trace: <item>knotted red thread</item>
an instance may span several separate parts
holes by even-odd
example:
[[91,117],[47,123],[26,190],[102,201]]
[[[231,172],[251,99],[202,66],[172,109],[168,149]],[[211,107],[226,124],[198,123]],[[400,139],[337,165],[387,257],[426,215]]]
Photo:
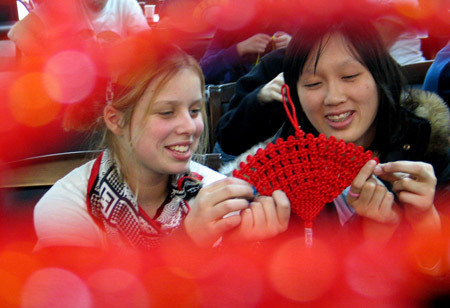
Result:
[[255,187],[259,194],[269,196],[276,190],[283,190],[290,201],[293,212],[305,222],[305,238],[308,245],[312,245],[312,225],[313,221],[327,203],[332,202],[345,188],[349,186],[364,164],[371,159],[375,159],[371,151],[366,151],[360,146],[356,146],[352,143],[347,144],[342,140],[337,140],[332,136],[327,139],[323,133],[316,137],[301,130],[298,123],[295,107],[291,99],[288,86],[283,84],[282,95],[286,89],[286,95],[293,113],[290,112],[283,94],[283,104],[289,119],[296,131],[295,136],[289,136],[286,141],[281,138],[277,139],[275,143],[269,143],[265,149],[259,149],[254,156],[249,155],[246,162],[241,162],[238,169],[233,171],[233,177],[244,179]]

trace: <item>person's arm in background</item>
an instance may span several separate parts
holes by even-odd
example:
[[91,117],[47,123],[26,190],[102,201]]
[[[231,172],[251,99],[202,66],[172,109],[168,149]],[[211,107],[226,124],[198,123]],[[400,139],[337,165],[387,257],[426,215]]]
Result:
[[292,37],[291,35],[283,31],[276,31],[272,37],[274,45],[274,49],[288,48],[287,47]]
[[[228,47],[226,43],[229,39],[227,37],[228,33],[225,31],[217,30],[203,57],[199,62],[205,76],[205,82],[211,84],[218,84],[223,81],[225,74],[230,71],[237,68],[243,67],[246,61],[244,56],[247,54],[258,53],[258,52],[263,53],[267,45],[270,41],[270,36],[263,34],[257,34],[243,41],[232,44]],[[240,77],[236,75],[236,79]]]
[[434,92],[444,99],[448,106],[450,106],[450,40],[437,54],[432,64],[428,70],[426,74],[422,89],[428,91]]
[[378,31],[381,37],[386,48],[389,50],[392,46],[397,40],[401,34],[407,31],[407,27],[400,20],[390,16],[382,16],[375,21],[374,24]]
[[9,39],[14,42],[16,46],[23,54],[28,55],[42,55],[47,51],[45,42],[46,38],[45,33],[45,26],[41,19],[34,13],[30,12],[29,14],[20,21],[14,24],[14,25],[7,34]]
[[270,53],[266,56],[262,58],[261,62],[248,73],[237,81],[235,93],[230,102],[229,111],[220,118],[215,133],[217,140],[224,151],[229,154],[238,155],[244,152],[255,144],[265,140],[274,135],[281,126],[286,117],[283,105],[276,99],[262,103],[258,97],[262,89],[278,76],[282,70],[282,64],[284,56],[284,48]]
[[151,29],[144,15],[140,6],[137,1],[133,0],[125,0],[123,13],[125,14],[124,19],[127,25],[127,35],[132,35],[137,33],[141,31],[149,30]]

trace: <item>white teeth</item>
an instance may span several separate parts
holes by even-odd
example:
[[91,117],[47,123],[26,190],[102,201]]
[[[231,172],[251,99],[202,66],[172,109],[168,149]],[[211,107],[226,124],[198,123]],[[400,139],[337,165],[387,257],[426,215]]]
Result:
[[174,151],[183,153],[188,151],[189,147],[187,146],[182,146],[176,145],[178,146],[172,146],[168,148]]
[[351,114],[351,112],[347,112],[337,115],[328,115],[327,118],[332,121],[335,122],[341,122],[347,119]]

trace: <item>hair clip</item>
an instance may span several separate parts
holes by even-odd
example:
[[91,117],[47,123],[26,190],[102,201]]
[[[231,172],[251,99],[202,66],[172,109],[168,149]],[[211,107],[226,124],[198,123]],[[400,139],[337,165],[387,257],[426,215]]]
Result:
[[105,96],[107,105],[111,105],[113,101],[114,97],[114,84],[111,79],[109,79],[107,84]]

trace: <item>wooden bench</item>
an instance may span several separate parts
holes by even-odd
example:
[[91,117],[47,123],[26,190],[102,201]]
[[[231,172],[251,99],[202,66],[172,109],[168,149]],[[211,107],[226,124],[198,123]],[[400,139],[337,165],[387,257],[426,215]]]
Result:
[[426,61],[400,66],[400,68],[403,74],[406,78],[409,85],[422,85],[424,81],[429,68],[434,61],[432,60],[428,60]]
[[[74,169],[95,158],[101,151],[75,151],[73,152],[59,153],[32,157],[8,163],[1,165],[1,171],[0,188],[19,188],[42,187],[50,187],[57,181]],[[206,154],[194,154],[193,160],[216,170],[220,167],[220,154],[212,153]]]
[[212,150],[215,142],[215,138],[214,131],[220,118],[225,111],[227,105],[233,96],[235,91],[236,82],[219,85],[211,85],[207,86],[206,91],[207,100],[206,104],[208,116],[208,125],[210,137],[209,144],[210,142],[210,150]]

